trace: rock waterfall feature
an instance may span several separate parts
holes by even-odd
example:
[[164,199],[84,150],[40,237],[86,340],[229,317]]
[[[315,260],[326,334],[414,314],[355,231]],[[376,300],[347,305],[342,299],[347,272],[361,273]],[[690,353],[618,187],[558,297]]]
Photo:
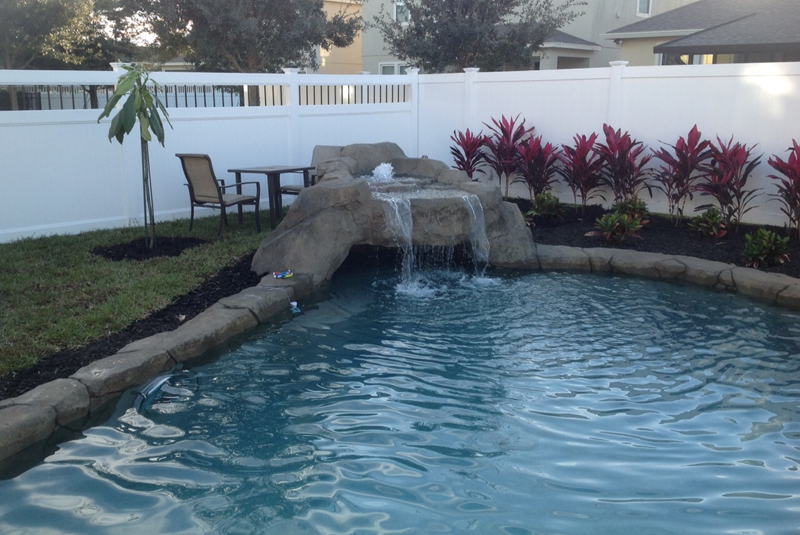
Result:
[[[499,186],[470,181],[465,173],[449,169],[443,162],[422,158],[406,158],[399,147],[392,143],[352,145],[339,149],[339,156],[318,165],[319,184],[302,191],[281,223],[263,242],[254,256],[251,269],[260,274],[292,269],[294,273],[307,275],[315,287],[330,279],[355,245],[373,245],[406,250],[416,246],[451,246],[464,244],[471,250],[477,266],[487,263],[496,267],[530,269],[539,267],[532,238],[516,205],[503,201]],[[361,175],[370,174],[380,164],[391,164],[395,179],[388,180],[383,176],[369,180]],[[336,154],[336,148],[325,147],[326,152]]]

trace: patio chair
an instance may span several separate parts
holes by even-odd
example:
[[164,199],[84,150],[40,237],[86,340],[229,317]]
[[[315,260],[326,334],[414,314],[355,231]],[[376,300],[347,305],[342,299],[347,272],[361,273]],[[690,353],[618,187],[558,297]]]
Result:
[[327,146],[317,145],[313,150],[311,164],[309,164],[315,168],[308,173],[308,182],[301,185],[281,185],[279,192],[282,195],[298,195],[304,188],[316,185],[318,173],[317,167],[319,164],[339,157],[343,147],[337,146]]
[[[224,180],[218,180],[215,175],[210,157],[205,154],[175,154],[181,161],[190,195],[191,206],[190,233],[193,227],[194,211],[195,206],[219,208],[221,212],[218,234],[220,237],[223,225],[228,226],[226,208],[230,206],[238,206],[251,205],[255,206],[255,214],[257,229],[261,233],[261,228],[259,212],[260,200],[260,183],[255,181],[226,185]],[[243,185],[255,185],[256,189],[255,196],[236,193],[223,193],[228,188],[239,188]],[[241,225],[242,219],[240,210],[239,215]]]

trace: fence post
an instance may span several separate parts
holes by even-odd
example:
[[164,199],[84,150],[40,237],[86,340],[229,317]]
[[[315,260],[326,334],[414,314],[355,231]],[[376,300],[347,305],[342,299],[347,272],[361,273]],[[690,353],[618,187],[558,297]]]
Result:
[[464,111],[463,115],[464,119],[463,129],[474,128],[475,120],[475,97],[474,84],[477,72],[481,69],[473,67],[468,68],[464,68],[465,76],[465,90]]
[[613,61],[609,63],[611,67],[609,90],[608,115],[608,124],[617,129],[623,127],[620,123],[623,103],[623,86],[622,82],[624,75],[625,66],[629,63],[626,61]]
[[410,126],[412,138],[412,157],[419,157],[420,152],[419,113],[419,68],[415,67],[410,67],[406,71],[410,78],[411,98],[411,113]]
[[288,144],[290,159],[289,165],[297,165],[301,164],[300,146],[300,133],[299,116],[300,108],[298,72],[299,68],[284,68],[283,70],[288,78],[288,94],[289,120]]

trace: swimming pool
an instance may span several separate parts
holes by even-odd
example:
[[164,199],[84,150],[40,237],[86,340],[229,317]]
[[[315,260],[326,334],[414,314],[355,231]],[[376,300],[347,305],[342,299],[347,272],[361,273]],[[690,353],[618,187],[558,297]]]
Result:
[[0,482],[0,533],[75,533],[568,533],[573,534],[796,533],[800,522],[800,316],[729,295],[680,285],[598,275],[548,273],[514,274],[477,278],[457,272],[429,271],[419,280],[399,284],[395,273],[374,269],[337,276],[329,297],[283,325],[257,333],[239,347],[203,365],[174,374],[144,400],[129,395],[106,425],[86,430],[84,438],[67,443],[42,464],[12,480]]

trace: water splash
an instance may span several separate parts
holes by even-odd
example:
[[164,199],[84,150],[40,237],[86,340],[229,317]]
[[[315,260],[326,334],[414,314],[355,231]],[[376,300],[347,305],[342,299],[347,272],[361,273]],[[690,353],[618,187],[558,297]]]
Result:
[[382,163],[377,166],[373,171],[372,176],[373,180],[377,182],[383,182],[392,181],[394,177],[394,174],[392,165],[388,163]]
[[402,270],[403,280],[407,281],[411,280],[412,270],[415,260],[415,254],[412,239],[413,223],[410,200],[399,198],[387,198],[383,200],[383,209],[386,222],[389,231],[393,234],[397,247],[402,251],[403,257],[403,266]]
[[468,195],[461,197],[473,215],[472,230],[469,238],[473,260],[477,276],[482,277],[484,274],[489,262],[489,256],[490,244],[486,232],[485,215],[480,200],[477,195]]

